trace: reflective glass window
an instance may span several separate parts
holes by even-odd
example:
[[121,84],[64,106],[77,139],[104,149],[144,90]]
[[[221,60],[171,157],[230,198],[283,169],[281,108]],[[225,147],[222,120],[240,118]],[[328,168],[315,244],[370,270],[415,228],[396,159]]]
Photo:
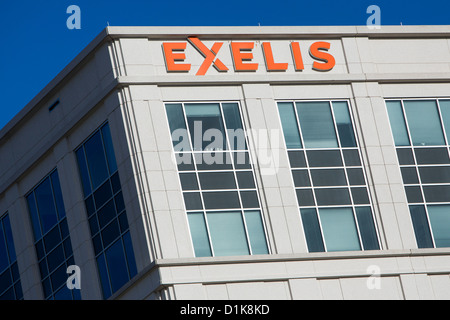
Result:
[[[194,147],[190,152],[177,149],[174,143],[174,151],[177,161],[179,174],[195,257],[258,254],[267,254],[269,251],[254,172],[252,160],[247,149],[248,142],[238,102],[224,102],[222,103],[190,103],[166,104],[167,118],[172,132],[175,128],[188,128],[187,137]],[[191,159],[195,160],[192,165],[185,163]]]
[[[352,250],[379,250],[380,246],[364,167],[352,118],[349,101],[307,101],[279,102],[278,107],[292,173],[293,180],[309,252]],[[340,239],[339,233],[346,234]],[[303,141],[302,145],[294,143]],[[289,150],[294,148],[303,150]]]
[[64,299],[75,300],[82,299],[78,288],[63,293],[67,278],[67,268],[74,263],[71,241],[67,222],[58,173],[56,169],[46,177],[32,190],[26,195],[31,220],[33,225],[36,251],[38,260],[45,299],[50,300]]
[[305,145],[305,148],[337,148],[338,144],[329,102],[306,102],[308,103],[297,102],[296,104],[301,130]]
[[18,269],[15,249],[9,214],[5,212],[4,216],[0,216],[0,300],[23,300],[23,295],[22,288]]
[[436,101],[430,101],[425,100],[421,101],[404,101],[405,111],[410,131],[412,142],[414,146],[418,146],[441,145],[445,144],[444,138]]
[[[446,221],[445,212],[450,201],[450,152],[448,140],[450,129],[450,99],[434,99],[412,100],[406,99],[387,102],[388,110],[390,105],[395,105],[399,114],[404,115],[406,135],[410,136],[414,149],[408,148],[396,141],[397,155],[403,179],[405,192],[410,208],[410,214],[417,242],[418,248],[450,247],[450,242],[446,241],[444,233],[450,234],[450,226]],[[396,120],[390,115],[391,128],[395,139],[396,134],[394,130]]]
[[[109,124],[105,123],[86,140],[76,151],[79,170],[85,198],[86,211],[88,215],[93,247],[96,259],[104,297],[106,299],[119,289],[137,273],[135,259],[129,229],[124,201],[122,194],[120,181]],[[170,108],[173,114],[177,114],[176,105]]]

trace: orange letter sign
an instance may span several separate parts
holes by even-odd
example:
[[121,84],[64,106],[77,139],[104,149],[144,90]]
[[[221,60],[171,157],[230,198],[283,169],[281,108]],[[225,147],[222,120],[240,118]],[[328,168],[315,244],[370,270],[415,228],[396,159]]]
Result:
[[242,52],[242,50],[251,51],[254,47],[254,42],[231,42],[231,46],[233,58],[234,61],[235,71],[255,71],[259,68],[257,63],[243,63],[243,61],[253,60],[253,53],[249,52]]
[[304,65],[302,56],[299,44],[298,42],[291,42],[291,46],[293,58],[294,59],[295,69],[297,71],[303,71],[304,69]]
[[167,71],[172,72],[186,72],[190,70],[191,66],[190,64],[180,63],[174,63],[177,61],[185,61],[186,57],[184,52],[175,53],[174,51],[185,51],[187,44],[185,43],[163,43],[163,49],[167,67]]
[[[326,42],[316,42],[311,45],[310,50],[310,54],[314,59],[322,61],[324,63],[320,63],[316,61],[313,64],[313,69],[319,71],[328,71],[332,70],[335,65],[335,60],[333,56],[325,51],[329,50],[331,46],[330,43]],[[318,51],[320,50],[325,50],[323,51]]]
[[263,42],[262,45],[265,58],[267,71],[283,71],[287,70],[288,66],[288,63],[276,63],[275,64],[272,50],[271,45],[269,42]]
[[228,69],[218,58],[215,60],[217,54],[223,44],[222,42],[215,42],[210,51],[197,37],[188,37],[189,42],[206,58],[200,67],[196,75],[205,75],[208,69],[213,62],[216,69],[218,71],[226,72]]

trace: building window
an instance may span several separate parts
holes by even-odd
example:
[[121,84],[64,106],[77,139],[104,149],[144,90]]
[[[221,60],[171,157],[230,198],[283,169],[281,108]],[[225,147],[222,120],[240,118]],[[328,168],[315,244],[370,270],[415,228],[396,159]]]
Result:
[[425,99],[421,100],[387,100],[386,104],[401,171],[417,244],[419,248],[450,247],[450,163],[449,150],[450,128],[450,100]]
[[22,300],[23,296],[19,272],[17,264],[15,251],[10,222],[8,213],[6,213],[0,217],[0,300]]
[[137,272],[134,254],[120,181],[109,127],[107,122],[81,145],[76,151],[76,155],[83,188],[85,205],[89,221],[91,235],[104,297],[106,299],[128,282]]
[[265,254],[269,253],[264,223],[261,214],[261,207],[253,167],[247,147],[247,143],[238,103],[174,103],[166,104],[166,108],[179,174],[193,244],[196,257]]
[[68,267],[75,264],[73,256],[72,247],[66,217],[57,169],[55,169],[26,196],[27,201],[34,233],[36,254],[38,259],[45,299],[52,300],[77,300],[81,299],[80,293],[78,289],[69,290],[66,285],[68,277],[67,270]]
[[364,250],[378,250],[380,246],[375,224],[370,196],[368,191],[366,175],[363,166],[348,103],[344,101],[287,101],[278,103],[278,108],[300,212],[309,252]]

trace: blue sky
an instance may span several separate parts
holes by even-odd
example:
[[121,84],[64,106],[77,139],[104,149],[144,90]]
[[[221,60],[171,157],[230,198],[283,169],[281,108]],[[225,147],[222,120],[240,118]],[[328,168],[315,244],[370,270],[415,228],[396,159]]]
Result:
[[[369,15],[365,12],[370,5],[378,5],[381,9],[381,25],[450,25],[450,0],[413,0],[407,1],[389,0],[349,0],[343,1],[331,0],[309,1],[297,0],[259,1],[247,0],[207,1],[187,0],[183,1],[123,0],[70,0],[18,1],[0,0],[0,129],[8,122],[35,96],[108,24],[114,26],[250,26],[315,25],[365,25]],[[81,10],[81,30],[69,30],[66,26],[66,20],[71,16],[65,12],[70,5],[78,5]]]

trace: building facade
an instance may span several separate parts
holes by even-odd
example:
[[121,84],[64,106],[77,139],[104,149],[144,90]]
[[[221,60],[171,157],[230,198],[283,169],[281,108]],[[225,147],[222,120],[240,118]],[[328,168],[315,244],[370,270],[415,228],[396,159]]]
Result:
[[92,42],[0,132],[0,297],[4,299],[201,299],[450,299],[450,26],[384,26],[378,30],[359,27],[108,27]]

